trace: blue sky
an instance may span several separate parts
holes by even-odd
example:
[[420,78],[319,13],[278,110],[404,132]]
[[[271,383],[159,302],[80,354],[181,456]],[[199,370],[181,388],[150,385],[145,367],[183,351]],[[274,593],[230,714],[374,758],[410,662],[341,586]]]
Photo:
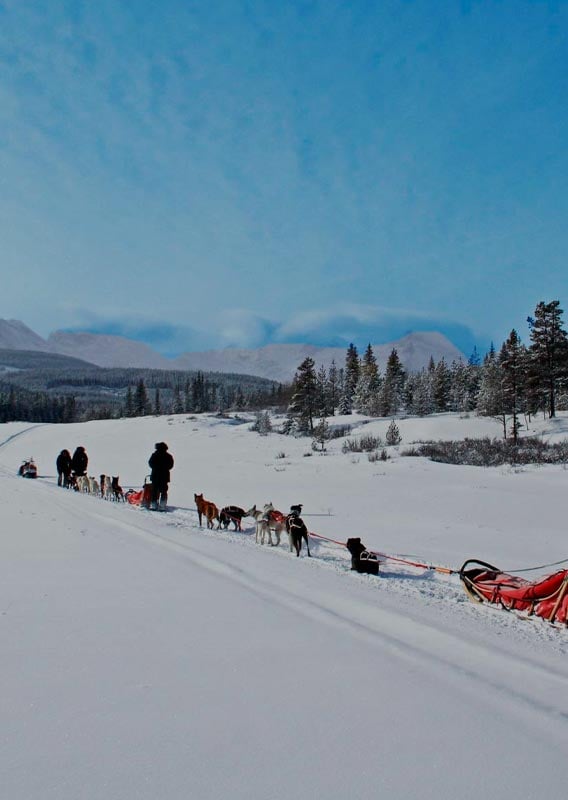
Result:
[[500,344],[514,326],[527,339],[526,319],[539,300],[568,302],[568,2],[501,2],[277,0],[0,0],[0,317],[20,319],[42,335],[60,328],[118,333],[139,338],[166,352],[293,341],[333,344],[389,341],[411,330],[441,330],[467,353],[493,340]]

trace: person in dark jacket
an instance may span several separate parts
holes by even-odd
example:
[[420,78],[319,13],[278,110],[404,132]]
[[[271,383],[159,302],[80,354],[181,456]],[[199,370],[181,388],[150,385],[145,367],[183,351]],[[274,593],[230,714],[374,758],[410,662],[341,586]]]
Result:
[[66,488],[68,487],[72,467],[71,466],[72,461],[71,456],[68,450],[66,449],[61,451],[56,460],[56,465],[58,476],[57,484]]
[[168,451],[168,445],[164,442],[155,443],[155,450],[151,456],[148,463],[151,469],[152,497],[150,508],[153,510],[165,510],[168,496],[168,485],[170,481],[170,471],[174,465],[174,460],[172,456]]
[[88,458],[87,454],[83,446],[78,446],[75,451],[72,458],[71,465],[72,470],[75,476],[83,476],[87,474]]

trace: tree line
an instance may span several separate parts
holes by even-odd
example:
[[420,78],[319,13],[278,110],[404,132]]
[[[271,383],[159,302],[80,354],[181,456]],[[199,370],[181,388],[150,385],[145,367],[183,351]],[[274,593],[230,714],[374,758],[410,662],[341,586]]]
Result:
[[[0,381],[0,422],[19,421],[66,423],[96,419],[145,416],[151,414],[190,413],[258,410],[262,408],[286,408],[289,398],[289,387],[251,376],[198,373],[188,375],[180,371],[101,370],[99,375],[94,367],[87,373],[82,370],[72,370],[63,375],[56,375],[54,370],[39,370],[11,372]],[[39,390],[27,387],[46,387]],[[133,383],[128,382],[138,375]]]
[[165,413],[192,413],[257,410],[268,407],[278,408],[286,405],[289,398],[289,390],[283,384],[272,384],[270,388],[262,388],[244,387],[238,383],[234,385],[212,380],[203,373],[198,371],[195,376],[184,381],[175,383],[166,394],[158,385],[152,391],[147,388],[145,381],[141,378],[134,387],[128,386],[120,416],[134,417],[152,414],[159,415]]
[[348,346],[344,366],[339,367],[333,362],[328,370],[321,366],[317,371],[313,358],[308,357],[299,365],[292,386],[292,394],[283,428],[284,433],[312,435],[323,419],[336,414],[347,415],[354,411],[371,416],[394,416],[403,413],[422,416],[446,411],[469,412],[498,418],[502,422],[504,438],[510,436],[516,444],[522,417],[529,418],[540,411],[553,418],[558,409],[568,409],[568,338],[562,322],[563,311],[558,300],[538,302],[532,317],[527,317],[531,344],[525,346],[514,328],[498,352],[493,345],[482,360],[475,348],[468,361],[455,361],[448,365],[443,357],[436,363],[432,357],[428,366],[417,372],[407,373],[402,366],[396,349],[392,349],[382,374],[370,343],[361,357],[353,343]]

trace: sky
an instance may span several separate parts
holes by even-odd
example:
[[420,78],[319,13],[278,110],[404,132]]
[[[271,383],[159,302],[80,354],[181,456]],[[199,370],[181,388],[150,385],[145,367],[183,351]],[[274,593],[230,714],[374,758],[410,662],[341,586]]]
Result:
[[528,340],[527,318],[540,300],[568,303],[568,194],[568,2],[530,2],[310,0],[213,0],[207,3],[188,0],[0,0],[0,317],[21,320],[43,336],[57,329],[113,333],[140,339],[167,354],[229,346],[255,347],[274,342],[306,342],[324,346],[389,342],[410,331],[440,330],[466,353],[503,341],[513,327]]

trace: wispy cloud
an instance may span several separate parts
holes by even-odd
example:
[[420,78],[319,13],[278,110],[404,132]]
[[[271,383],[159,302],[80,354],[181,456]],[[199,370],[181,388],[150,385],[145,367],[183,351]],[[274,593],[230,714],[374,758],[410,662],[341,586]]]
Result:
[[477,337],[472,330],[443,314],[431,315],[406,310],[386,309],[380,307],[349,304],[331,309],[297,313],[283,318],[267,317],[244,310],[219,311],[215,320],[204,321],[193,327],[170,322],[164,323],[152,318],[140,316],[102,316],[85,311],[76,313],[76,322],[67,329],[119,335],[145,342],[164,354],[175,355],[182,352],[229,347],[255,348],[274,343],[307,343],[322,346],[346,347],[352,342],[362,349],[367,343],[383,344],[397,339],[410,332],[425,331],[440,331],[468,356],[476,344],[481,351],[488,343],[485,337]]

